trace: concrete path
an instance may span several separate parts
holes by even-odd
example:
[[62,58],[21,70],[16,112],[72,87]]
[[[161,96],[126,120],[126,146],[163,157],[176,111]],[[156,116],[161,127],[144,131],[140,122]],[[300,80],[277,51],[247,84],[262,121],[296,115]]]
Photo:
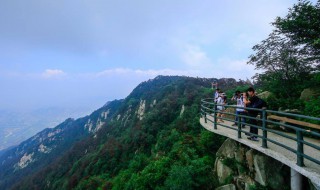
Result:
[[[205,123],[204,118],[200,118],[200,124],[206,129],[213,132],[235,140],[250,147],[267,155],[275,159],[292,168],[303,175],[307,177],[316,185],[320,188],[320,165],[310,161],[308,159],[304,159],[305,167],[300,167],[296,164],[297,162],[297,158],[296,154],[282,147],[268,141],[267,144],[268,148],[262,148],[262,140],[256,141],[250,141],[244,133],[241,134],[241,138],[238,138],[237,131],[237,127],[233,127],[233,129],[231,129],[218,125],[216,130],[215,130],[211,121],[207,120],[207,123]],[[297,150],[297,145],[296,141],[286,138],[270,132],[268,132],[268,138]],[[320,161],[320,151],[306,145],[304,145],[304,153]],[[320,146],[320,140],[317,140],[305,137],[304,140],[313,144]],[[230,122],[225,120],[223,124],[232,127],[233,122]],[[285,133],[295,138],[296,138],[296,134]],[[249,131],[249,127],[247,127],[242,130]],[[260,128],[259,130],[259,135],[263,136]],[[209,116],[207,117],[213,121],[213,117]]]

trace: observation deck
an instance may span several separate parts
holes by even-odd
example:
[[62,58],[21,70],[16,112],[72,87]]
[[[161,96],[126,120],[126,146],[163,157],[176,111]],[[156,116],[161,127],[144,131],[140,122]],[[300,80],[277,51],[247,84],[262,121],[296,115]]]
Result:
[[[319,118],[263,109],[246,108],[246,110],[250,110],[259,112],[258,117],[254,118],[250,117],[247,115],[237,115],[246,119],[245,128],[240,128],[243,123],[240,118],[235,126],[231,125],[235,123],[234,118],[237,114],[224,112],[225,117],[218,117],[218,113],[222,113],[217,109],[217,105],[210,99],[204,99],[201,103],[201,113],[200,124],[206,129],[217,134],[230,138],[256,150],[283,163],[291,168],[291,172],[297,172],[310,179],[318,190],[320,187],[320,132]],[[245,134],[254,135],[249,132],[250,126],[258,128],[258,136],[259,141],[255,141],[249,140]],[[258,125],[249,124],[248,120],[253,119],[257,120]],[[294,188],[291,183],[292,189],[302,189],[302,187],[296,187],[302,185],[297,183]],[[225,105],[226,108],[233,109],[238,107],[230,105]],[[224,119],[223,123],[217,121],[219,119]],[[294,181],[299,181],[299,179],[294,179]]]

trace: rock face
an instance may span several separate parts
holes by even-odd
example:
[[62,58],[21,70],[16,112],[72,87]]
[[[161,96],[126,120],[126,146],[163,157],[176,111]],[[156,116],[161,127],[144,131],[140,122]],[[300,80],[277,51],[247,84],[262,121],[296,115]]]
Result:
[[234,154],[237,148],[237,144],[236,141],[233,140],[228,138],[222,145],[219,149],[216,154],[217,157],[228,158],[234,158],[235,156],[235,154]]
[[223,164],[221,160],[217,160],[216,165],[216,169],[218,177],[219,183],[223,183],[227,180],[229,176],[232,176],[233,174],[234,173],[232,169],[227,166]]
[[250,149],[250,150],[246,152],[246,158],[248,169],[251,171],[249,172],[253,172],[254,168],[253,155],[253,149]]
[[146,102],[146,100],[141,100],[140,103],[137,113],[137,118],[138,116],[139,120],[142,120],[145,112]]
[[182,116],[184,112],[185,108],[185,106],[183,104],[180,112],[180,116]]
[[256,95],[260,97],[258,98],[261,98],[265,100],[266,99],[273,95],[272,93],[268,91],[265,91]]
[[308,100],[312,97],[315,97],[320,95],[320,91],[319,89],[311,88],[306,88],[308,89],[304,89],[301,93],[300,98],[302,100]]
[[266,156],[258,155],[254,155],[255,179],[258,183],[264,186],[266,186],[267,182],[266,179],[267,181],[266,173],[267,175],[266,166],[267,162],[267,158]]
[[269,189],[290,189],[290,180],[285,176],[290,176],[290,168],[279,162],[246,146],[231,139],[227,139],[219,149],[216,154],[215,171],[220,183],[221,187],[216,189],[228,189],[245,190],[254,189],[258,187],[266,187]]
[[33,162],[33,157],[34,153],[30,154],[24,154],[24,156],[20,159],[19,163],[18,163],[15,165],[16,169],[22,169],[28,166],[28,164]]
[[229,185],[225,185],[218,188],[215,189],[217,190],[236,190],[236,189],[235,185],[231,184],[227,184]]

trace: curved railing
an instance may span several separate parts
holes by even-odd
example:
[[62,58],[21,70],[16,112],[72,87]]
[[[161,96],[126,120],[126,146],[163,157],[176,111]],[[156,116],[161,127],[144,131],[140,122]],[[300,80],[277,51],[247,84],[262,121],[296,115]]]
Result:
[[[245,108],[246,112],[247,111],[251,110],[259,112],[258,117],[253,118],[248,115],[238,115],[238,119],[236,127],[229,126],[223,123],[218,123],[217,120],[221,119],[234,122],[234,119],[227,118],[229,117],[234,117],[237,115],[234,113],[222,112],[217,109],[218,104],[215,104],[212,98],[210,98],[201,100],[201,114],[204,118],[206,123],[209,121],[213,123],[213,128],[217,129],[217,125],[231,129],[236,131],[238,138],[241,138],[243,132],[250,135],[254,135],[262,140],[262,148],[268,148],[268,141],[278,146],[280,146],[296,154],[297,158],[297,165],[302,167],[304,164],[304,159],[307,159],[319,165],[320,165],[320,159],[314,158],[312,154],[306,154],[304,151],[304,147],[307,146],[311,147],[318,151],[320,150],[320,147],[314,143],[305,141],[303,137],[310,137],[316,139],[320,139],[320,124],[320,118],[313,117],[296,114],[282,112],[263,109]],[[271,133],[276,134],[284,138],[290,139],[296,141],[297,145],[296,149],[293,148],[269,138],[267,135]],[[245,124],[246,126],[255,127],[262,131],[262,135],[256,135],[242,129],[240,125]],[[249,124],[248,122],[243,122],[241,118],[250,119],[254,119],[258,121],[258,125]],[[289,135],[290,133],[275,129],[274,128],[280,128],[284,128],[285,130],[289,130],[296,135]],[[232,105],[224,105],[225,108],[242,108]],[[219,117],[216,115],[219,113],[223,113],[228,117]],[[270,127],[273,125],[273,128]]]

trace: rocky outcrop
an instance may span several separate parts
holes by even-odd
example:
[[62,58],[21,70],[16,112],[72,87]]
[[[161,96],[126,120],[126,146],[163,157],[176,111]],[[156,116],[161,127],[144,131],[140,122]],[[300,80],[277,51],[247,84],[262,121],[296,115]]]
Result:
[[185,108],[185,106],[183,104],[180,112],[180,118],[184,112]]
[[215,189],[217,190],[236,190],[236,188],[234,184],[227,184],[229,185],[225,185],[218,188]]
[[33,160],[34,153],[28,154],[26,153],[15,166],[16,169],[22,169],[26,167],[31,163],[34,162],[34,158]]
[[250,172],[253,172],[254,170],[254,166],[253,151],[255,150],[251,149],[248,151],[246,151],[246,159],[248,168]]
[[221,182],[221,184],[226,182],[230,176],[232,176],[234,172],[233,171],[233,170],[224,164],[223,164],[221,160],[217,159],[216,162],[216,166],[215,166],[219,182],[220,184]]
[[224,114],[225,113],[223,117],[228,119],[233,120],[235,119],[235,116],[231,114],[235,114],[236,108],[232,107],[228,107],[224,110]]
[[265,92],[262,92],[256,95],[258,96],[258,97],[265,100],[269,98],[269,97],[273,95],[272,93],[268,91],[263,91]]
[[279,162],[257,151],[246,146],[231,139],[227,139],[219,149],[216,154],[215,171],[219,181],[222,186],[216,189],[228,189],[245,190],[254,189],[258,187],[266,187],[269,189],[282,189],[286,187],[289,189],[288,184],[290,184],[290,179],[286,178],[286,176],[290,176],[290,168]]
[[140,103],[139,107],[137,111],[137,117],[140,119],[138,120],[142,120],[145,112],[146,102],[146,100],[141,100]]
[[222,145],[219,149],[216,154],[217,157],[224,158],[234,158],[235,156],[234,154],[237,148],[237,142],[231,139],[227,139]]
[[313,97],[320,96],[320,89],[316,88],[306,88],[308,89],[304,89],[301,93],[300,98],[302,100],[306,100],[306,101]]
[[254,155],[254,165],[255,181],[256,181],[260,184],[264,186],[266,186],[267,182],[267,172],[266,170],[267,158],[266,156],[258,155]]

